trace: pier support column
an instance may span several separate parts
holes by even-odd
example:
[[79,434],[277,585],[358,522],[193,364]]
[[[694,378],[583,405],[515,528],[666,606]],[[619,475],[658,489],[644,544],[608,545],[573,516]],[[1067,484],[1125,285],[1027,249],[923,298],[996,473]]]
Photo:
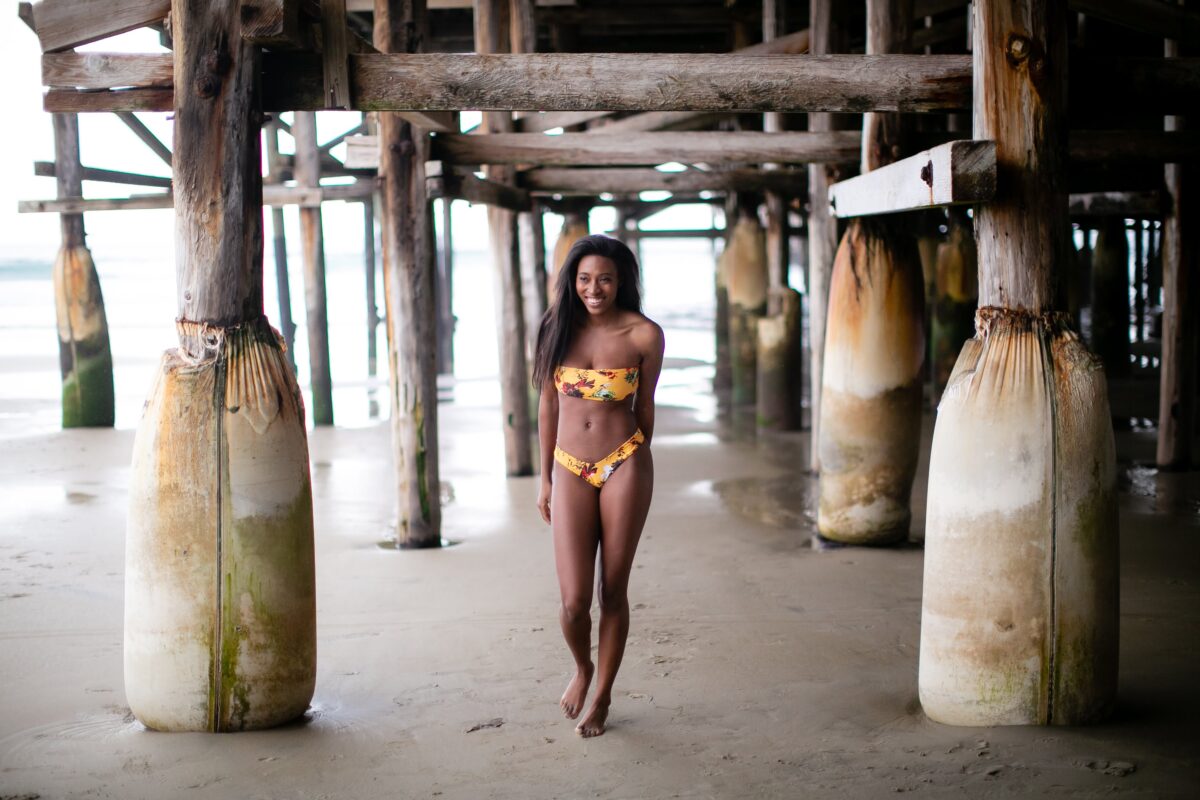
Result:
[[267,323],[262,306],[262,198],[258,48],[243,43],[237,0],[177,0],[172,4],[174,85],[188,90],[174,92],[174,168],[179,347],[165,353],[134,443],[126,549],[124,668],[126,698],[135,716],[149,728],[178,731],[232,731],[268,727],[296,719],[308,708],[317,674],[312,502],[303,399],[276,332]]
[[438,317],[437,321],[438,375],[454,375],[454,335],[456,324],[456,319],[453,313],[453,273],[454,257],[452,211],[453,198],[441,198],[442,221],[441,244],[438,254],[438,266],[436,292],[437,297]]
[[757,216],[757,198],[746,197],[738,200],[738,219],[723,257],[728,297],[729,332],[728,336],[731,368],[731,402],[734,408],[741,406],[756,406],[757,382],[758,323],[766,314],[768,296],[767,257],[764,232]]
[[[301,206],[299,210],[304,272],[307,344],[309,353],[310,381],[313,403],[313,420],[316,425],[334,425],[328,332],[328,323],[323,236],[322,212],[319,205],[313,207]],[[295,142],[295,176],[298,186],[315,187],[320,186],[320,154],[318,148],[315,111],[296,111],[294,117],[292,131]]]
[[964,343],[974,335],[974,319],[978,298],[978,262],[972,222],[963,210],[951,207],[948,219],[949,231],[946,240],[938,245],[936,250],[933,306],[931,310],[931,335],[932,377],[934,406],[944,390]]
[[[490,205],[488,209],[489,241],[495,278],[494,288],[496,308],[497,342],[499,347],[501,404],[505,442],[506,474],[510,476],[532,475],[534,467],[532,440],[533,430],[529,405],[529,378],[525,353],[526,341],[516,212]],[[475,0],[475,40],[477,53],[488,54],[509,51],[510,36],[504,19],[509,7],[508,0]],[[484,112],[484,125],[490,133],[512,132],[513,128],[511,112]],[[488,166],[485,171],[489,179],[503,183],[512,183],[513,169],[507,166]]]
[[[383,111],[379,115],[381,197],[383,201],[383,266],[390,381],[393,453],[397,516],[396,527],[397,545],[406,548],[439,547],[441,542],[440,474],[439,469],[436,345],[435,254],[431,231],[431,207],[426,195],[424,168],[429,152],[429,136],[395,114]],[[419,53],[426,30],[425,0],[375,0],[374,44],[382,53]]]
[[939,408],[931,450],[918,684],[922,706],[932,720],[955,725],[1073,724],[1102,719],[1113,707],[1117,676],[1118,542],[1115,454],[1103,368],[1052,306],[1054,274],[1066,264],[1069,232],[1062,166],[1065,156],[1066,0],[975,0],[973,21],[974,137],[995,141],[1000,182],[995,200],[975,210],[981,296],[974,337],[964,346]]
[[[911,518],[911,491],[918,460],[924,354],[924,278],[912,218],[894,215],[853,219],[849,224],[834,261],[827,314],[818,440],[820,452],[818,531],[826,539],[860,545],[888,544],[907,539]],[[867,0],[867,55],[906,52],[912,16],[912,2]],[[903,154],[903,132],[899,113],[864,114],[862,172],[868,172],[898,160]]]
[[[113,368],[106,314],[99,279],[91,254],[86,245],[83,213],[62,213],[61,218],[61,244],[52,271],[54,288],[62,383],[62,428],[85,427],[113,427],[115,414]],[[78,117],[74,114],[58,113],[52,115],[55,147],[55,170],[58,198],[82,196],[82,170],[79,151]]]
[[[283,337],[288,361],[294,370],[296,366],[294,353],[295,337],[295,326],[292,315],[284,214],[284,207],[276,205],[271,207],[271,216],[273,243],[273,259],[275,270],[279,316],[279,329]],[[277,184],[282,183],[283,161],[278,149],[278,124],[273,121],[265,127],[265,138],[267,149],[268,174],[270,182]]]

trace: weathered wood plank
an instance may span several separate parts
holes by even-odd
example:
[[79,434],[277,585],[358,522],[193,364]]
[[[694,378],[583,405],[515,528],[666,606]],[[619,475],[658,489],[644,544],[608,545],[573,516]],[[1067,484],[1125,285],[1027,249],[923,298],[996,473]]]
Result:
[[162,21],[170,12],[172,0],[42,0],[33,6],[33,20],[43,52],[65,50]]
[[42,85],[49,87],[64,87],[84,89],[112,89],[120,87],[147,87],[170,88],[173,82],[171,54],[159,55],[149,55],[122,53],[71,53],[47,53],[42,55]]
[[1137,218],[1158,218],[1164,215],[1166,199],[1161,191],[1137,191],[1133,192],[1112,192],[1074,193],[1069,196],[1069,213],[1070,217],[1115,216]]
[[975,204],[988,201],[994,196],[996,188],[996,156],[994,143],[986,141],[957,141],[950,142],[835,184],[829,188],[829,205],[838,218],[845,218],[962,204]]
[[348,70],[348,34],[346,24],[346,11],[345,0],[320,0],[321,23],[323,47],[322,57],[325,97],[328,108],[349,109],[351,105],[350,80]]
[[1102,130],[1098,131],[1071,131],[1068,140],[1068,154],[1071,161],[1090,162],[1104,162],[1117,161],[1135,163],[1188,163],[1200,160],[1200,131],[1134,131]]
[[560,128],[565,128],[582,124],[609,116],[611,112],[605,111],[569,111],[567,112],[539,112],[527,113],[523,116],[518,115],[515,121],[515,126],[519,132],[540,132]]
[[458,120],[455,111],[430,111],[410,110],[396,112],[400,117],[422,131],[427,132],[431,131],[441,133],[459,133],[459,127]]
[[[52,200],[26,200],[18,202],[18,213],[79,213],[101,211],[168,209],[174,206],[173,195],[169,192],[133,196],[126,198],[95,198],[69,197]],[[375,190],[375,181],[359,181],[354,184],[335,185],[318,188],[275,185],[263,186],[263,205],[268,206],[290,206],[315,207],[324,202],[339,201],[356,201],[370,198]]]
[[[175,213],[178,320],[224,327],[258,319],[262,314],[262,196],[260,137],[261,119],[259,84],[260,50],[242,42],[236,0],[174,0],[172,17],[174,46],[175,85],[191,87],[191,91],[175,93],[173,165],[175,185]],[[202,352],[205,344],[182,337],[181,346],[194,356]]]
[[[397,543],[403,547],[438,547],[441,543],[441,522],[436,351],[436,259],[430,205],[426,197],[424,170],[430,136],[394,114],[378,114],[379,141],[383,143],[380,162],[382,213],[383,269],[387,332],[397,534]],[[374,0],[374,44],[382,51],[390,53],[417,52],[421,47],[427,19],[425,0]]]
[[143,111],[170,112],[174,106],[173,90],[169,88],[134,88],[114,91],[78,91],[71,89],[51,89],[46,92],[43,99],[43,110],[50,113],[68,112],[81,113],[126,111],[130,112]]
[[519,212],[530,211],[533,206],[531,197],[528,191],[506,184],[482,178],[470,173],[463,174],[446,168],[442,162],[431,161],[426,163],[426,184],[428,196],[431,200],[445,198],[466,200],[472,203],[479,203]]
[[513,164],[621,166],[654,165],[672,162],[689,163],[793,163],[853,161],[857,157],[859,136],[851,132],[812,133],[808,132],[764,133],[752,132],[656,132],[627,135],[571,134],[548,136],[539,134],[445,135],[435,137],[433,151],[435,157],[461,164]]
[[241,7],[242,35],[244,40],[264,47],[299,49],[313,49],[311,27],[301,21],[299,0],[243,0]]
[[667,191],[684,193],[706,191],[719,191],[732,192],[771,189],[795,193],[805,191],[806,175],[802,170],[774,170],[740,169],[712,171],[691,170],[679,172],[665,172],[653,169],[632,169],[610,168],[588,169],[549,168],[527,171],[520,175],[519,184],[535,195],[553,194],[595,195],[600,193],[631,194],[643,191]]
[[[88,167],[82,167],[82,180],[162,188],[171,188],[171,178]],[[34,174],[41,177],[56,177],[56,162],[34,161]]]
[[[870,110],[926,111],[964,109],[970,102],[970,57],[954,55],[825,56],[700,54],[534,54],[511,55],[463,54],[367,54],[350,56],[356,108],[363,110],[424,110],[501,109],[556,111],[608,110],[613,111],[796,111],[819,110],[859,112]],[[289,78],[264,80],[264,101],[270,109],[320,108],[319,60],[300,54],[278,53],[271,58],[273,74]]]

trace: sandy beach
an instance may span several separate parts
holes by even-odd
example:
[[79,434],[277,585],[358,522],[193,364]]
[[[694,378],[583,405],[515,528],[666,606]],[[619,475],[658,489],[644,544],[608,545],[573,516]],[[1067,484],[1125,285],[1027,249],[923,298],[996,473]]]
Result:
[[[1161,475],[1125,463],[1122,490],[1123,571],[1120,708],[1111,722],[1089,728],[953,728],[930,722],[920,710],[916,689],[922,558],[921,548],[817,550],[811,546],[813,478],[801,472],[806,434],[751,438],[714,420],[710,409],[670,404],[703,388],[711,368],[682,364],[666,372],[656,441],[657,491],[632,583],[633,626],[606,736],[584,741],[556,708],[571,665],[557,629],[557,598],[549,536],[534,510],[535,479],[504,479],[497,411],[483,386],[460,388],[461,401],[442,405],[445,533],[456,545],[437,551],[403,552],[382,548],[390,518],[387,424],[311,434],[317,550],[319,661],[316,696],[307,718],[282,729],[240,734],[165,734],[147,731],[127,712],[122,675],[123,540],[131,430],[14,434],[5,439],[0,520],[0,671],[4,675],[0,729],[0,797],[493,798],[841,797],[1192,796],[1200,778],[1196,692],[1200,494],[1195,475]],[[1149,442],[1126,437],[1122,455],[1136,457]]]

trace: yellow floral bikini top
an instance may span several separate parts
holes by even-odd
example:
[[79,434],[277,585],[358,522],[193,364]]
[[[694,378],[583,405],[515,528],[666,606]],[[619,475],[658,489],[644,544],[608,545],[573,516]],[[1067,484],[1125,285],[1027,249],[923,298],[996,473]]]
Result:
[[596,370],[559,366],[554,373],[554,380],[557,390],[565,396],[602,401],[618,401],[623,400],[635,392],[638,386],[640,369],[636,367]]

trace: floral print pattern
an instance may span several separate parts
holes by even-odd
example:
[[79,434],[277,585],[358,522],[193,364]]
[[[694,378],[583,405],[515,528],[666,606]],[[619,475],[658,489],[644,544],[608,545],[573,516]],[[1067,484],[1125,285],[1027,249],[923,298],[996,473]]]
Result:
[[565,396],[600,401],[618,401],[623,400],[635,392],[638,385],[639,367],[595,370],[560,366],[555,371],[554,380],[557,390]]
[[606,457],[595,463],[588,462],[571,455],[556,446],[554,454],[556,460],[568,470],[577,475],[598,489],[602,488],[618,467],[631,457],[645,440],[643,433],[639,429],[627,440],[620,445]]

